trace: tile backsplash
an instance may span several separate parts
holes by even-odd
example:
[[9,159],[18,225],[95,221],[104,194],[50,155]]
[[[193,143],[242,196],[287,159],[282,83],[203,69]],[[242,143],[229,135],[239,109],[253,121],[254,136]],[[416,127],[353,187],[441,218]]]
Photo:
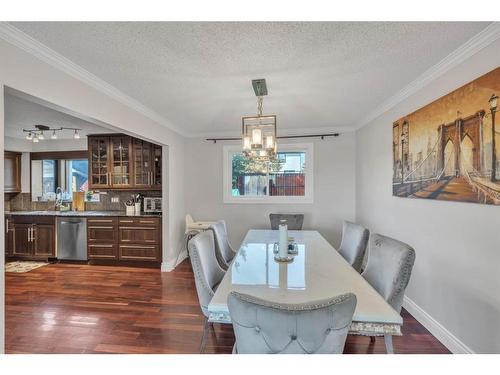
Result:
[[[139,193],[146,197],[162,197],[162,191],[119,191],[115,190],[100,194],[100,202],[85,202],[85,210],[90,211],[125,211],[125,203],[133,194],[137,194]],[[21,193],[9,199],[5,195],[5,211],[21,211],[44,210],[55,210],[55,202],[32,202],[30,193]],[[112,197],[117,197],[120,202],[112,202]]]

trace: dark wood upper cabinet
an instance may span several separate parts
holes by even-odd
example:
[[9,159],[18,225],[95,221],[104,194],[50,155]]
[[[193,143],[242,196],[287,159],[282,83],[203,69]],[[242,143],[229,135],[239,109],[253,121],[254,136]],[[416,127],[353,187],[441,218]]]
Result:
[[162,182],[162,146],[157,145],[153,144],[153,148],[152,152],[153,156],[152,173],[152,183],[153,187],[158,189],[161,190]]
[[4,193],[21,193],[21,153],[16,152],[4,151]]
[[124,187],[126,188],[131,186],[131,170],[132,166],[131,147],[131,137],[125,136],[118,136],[114,137],[110,137],[111,159],[111,165],[110,178],[112,187]]
[[93,136],[88,138],[89,160],[89,188],[109,188],[111,185],[109,170],[110,161],[109,152],[109,137],[97,137]]
[[161,190],[161,159],[162,147],[140,139],[124,135],[117,134],[115,135],[91,135],[88,137],[89,153],[89,189],[131,189],[154,190]]
[[151,185],[152,173],[152,144],[148,142],[138,139],[134,139],[133,142],[134,164],[134,185],[138,187],[147,187]]

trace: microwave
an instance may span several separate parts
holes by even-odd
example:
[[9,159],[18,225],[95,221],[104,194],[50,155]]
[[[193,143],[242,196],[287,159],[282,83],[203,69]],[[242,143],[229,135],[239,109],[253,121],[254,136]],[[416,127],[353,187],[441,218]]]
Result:
[[162,211],[162,198],[160,197],[144,197],[144,212],[147,213],[161,213]]

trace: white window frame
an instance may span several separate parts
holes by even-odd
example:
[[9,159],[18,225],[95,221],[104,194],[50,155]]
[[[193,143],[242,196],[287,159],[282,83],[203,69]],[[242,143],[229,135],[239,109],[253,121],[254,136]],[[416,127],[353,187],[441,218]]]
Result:
[[295,143],[293,144],[278,144],[278,152],[294,152],[301,151],[305,152],[305,196],[262,196],[258,197],[254,196],[232,196],[232,158],[234,154],[241,153],[241,146],[237,145],[227,145],[223,147],[223,202],[227,204],[288,204],[292,203],[297,204],[313,204],[314,180],[314,147],[312,143]]

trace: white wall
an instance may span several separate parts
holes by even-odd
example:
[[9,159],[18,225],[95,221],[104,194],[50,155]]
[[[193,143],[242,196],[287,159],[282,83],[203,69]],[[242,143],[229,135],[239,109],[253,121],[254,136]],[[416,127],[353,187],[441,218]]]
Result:
[[500,42],[499,40],[446,73],[357,132],[356,162],[356,215],[359,222],[366,225],[373,231],[385,234],[406,242],[415,248],[417,256],[410,283],[406,294],[423,312],[422,316],[436,335],[454,351],[471,351],[485,353],[500,353],[500,207],[476,204],[392,197],[392,124],[394,120],[414,111],[451,91],[499,66],[500,62]]
[[[222,187],[223,153],[223,146],[230,142],[210,142],[203,139],[187,139],[186,147],[186,209],[197,220],[225,219],[233,247],[238,247],[246,232],[252,228],[270,228],[268,213],[275,212],[282,213],[291,212],[295,213],[300,212],[305,214],[304,229],[316,229],[335,246],[339,245],[343,220],[353,220],[355,213],[354,195],[355,161],[355,134],[347,132],[336,138],[330,138],[310,140],[300,139],[298,143],[314,142],[314,204],[275,204],[271,205],[261,204],[224,204]],[[295,143],[287,140],[286,143]]]

